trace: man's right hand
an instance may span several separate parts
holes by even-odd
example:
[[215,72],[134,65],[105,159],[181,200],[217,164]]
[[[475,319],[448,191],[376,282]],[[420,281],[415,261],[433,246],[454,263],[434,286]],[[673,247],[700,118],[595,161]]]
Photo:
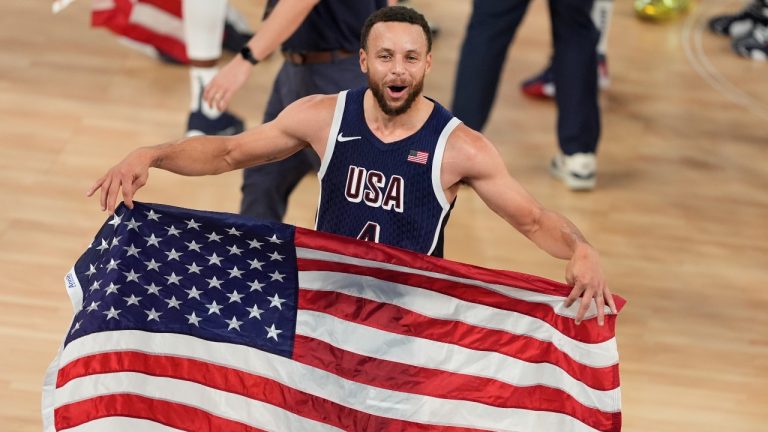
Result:
[[135,192],[146,184],[152,159],[152,153],[150,149],[146,148],[141,148],[132,152],[124,159],[119,163],[111,168],[107,173],[94,183],[87,193],[88,197],[92,196],[97,190],[101,189],[100,198],[101,207],[102,211],[108,210],[109,214],[114,214],[117,201],[118,193],[122,190],[123,201],[129,208],[133,208],[133,199]]

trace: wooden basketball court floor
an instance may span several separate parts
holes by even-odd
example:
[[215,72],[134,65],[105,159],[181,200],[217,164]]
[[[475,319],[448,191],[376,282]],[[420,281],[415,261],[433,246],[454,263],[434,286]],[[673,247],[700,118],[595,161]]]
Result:
[[[633,16],[630,0],[617,1],[609,41],[612,86],[601,95],[603,130],[600,152],[599,187],[592,193],[571,193],[548,176],[545,167],[556,148],[553,103],[523,98],[517,82],[545,64],[551,46],[546,2],[535,0],[512,48],[487,134],[501,150],[509,169],[542,203],[570,217],[600,250],[611,288],[630,300],[618,322],[625,431],[766,431],[768,420],[768,124],[768,65],[738,58],[730,52],[728,41],[705,32],[704,23],[710,15],[740,9],[740,1],[700,0],[688,15],[666,23],[643,23]],[[188,105],[187,71],[182,67],[164,65],[123,46],[103,30],[89,29],[88,2],[79,2],[53,17],[48,0],[3,0],[0,9],[0,293],[0,431],[40,431],[39,399],[43,374],[58,347],[72,317],[62,279],[106,217],[84,194],[91,182],[132,148],[178,138],[183,131]],[[562,280],[566,263],[545,255],[489,211],[470,190],[463,190],[447,232],[447,258],[489,267],[510,269]],[[153,171],[140,200],[210,210],[237,211],[239,195],[239,174],[190,179]],[[434,47],[434,67],[425,92],[449,106],[459,48],[471,2],[414,0],[414,4],[443,29]],[[232,107],[252,125],[258,124],[279,60],[276,56],[258,67]],[[317,181],[309,176],[293,197],[287,222],[311,227],[316,201]],[[257,26],[264,1],[235,3]]]

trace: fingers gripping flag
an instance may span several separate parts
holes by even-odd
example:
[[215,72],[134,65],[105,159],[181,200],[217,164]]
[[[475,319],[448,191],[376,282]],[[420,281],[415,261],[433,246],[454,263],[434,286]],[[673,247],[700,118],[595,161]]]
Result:
[[[570,289],[564,285],[525,274],[485,269],[387,247],[275,223],[263,223],[240,216],[137,203],[133,210],[121,206],[101,229],[65,279],[76,312],[59,353],[49,368],[43,392],[43,417],[46,431],[190,430],[203,431],[411,431],[619,431],[621,426],[618,356],[614,333],[616,316],[608,315],[605,327],[596,326],[594,304],[581,326],[573,323],[578,304],[566,309],[561,304]],[[616,296],[619,308],[625,301]]]

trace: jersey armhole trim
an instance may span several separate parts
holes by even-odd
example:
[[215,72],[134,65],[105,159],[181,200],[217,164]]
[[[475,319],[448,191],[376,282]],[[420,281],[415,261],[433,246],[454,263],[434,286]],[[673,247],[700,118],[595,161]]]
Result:
[[320,168],[317,175],[319,180],[322,180],[333,155],[334,150],[344,111],[346,99],[347,91],[346,89],[338,94],[334,115],[326,145],[325,151],[322,159]]
[[438,242],[445,217],[450,209],[450,205],[441,184],[441,169],[444,152],[448,138],[453,131],[461,122],[458,118],[453,117],[444,128],[439,137],[436,145],[432,165],[432,184],[434,193],[442,208],[440,218],[436,226],[431,247],[427,253],[431,255],[434,251]]
[[460,120],[454,117],[448,123],[444,128],[439,137],[435,149],[432,167],[432,184],[435,196],[443,209],[444,211],[450,207],[441,184],[441,170],[444,152],[448,138],[452,132],[461,122]]
[[322,182],[323,177],[329,165],[332,158],[345,107],[346,97],[348,91],[346,90],[339,93],[329,134],[320,167],[317,174],[319,185],[318,202],[317,206],[315,224],[314,229],[317,230],[321,209],[323,187]]

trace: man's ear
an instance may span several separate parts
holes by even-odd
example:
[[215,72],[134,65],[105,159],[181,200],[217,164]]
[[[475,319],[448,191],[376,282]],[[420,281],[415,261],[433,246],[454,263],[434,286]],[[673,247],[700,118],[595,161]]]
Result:
[[367,61],[367,54],[365,50],[361,48],[359,52],[359,59],[361,71],[365,74],[367,74],[368,70]]
[[433,53],[429,52],[426,57],[425,62],[426,60],[426,71],[424,72],[428,73],[431,69],[432,63],[432,54]]

